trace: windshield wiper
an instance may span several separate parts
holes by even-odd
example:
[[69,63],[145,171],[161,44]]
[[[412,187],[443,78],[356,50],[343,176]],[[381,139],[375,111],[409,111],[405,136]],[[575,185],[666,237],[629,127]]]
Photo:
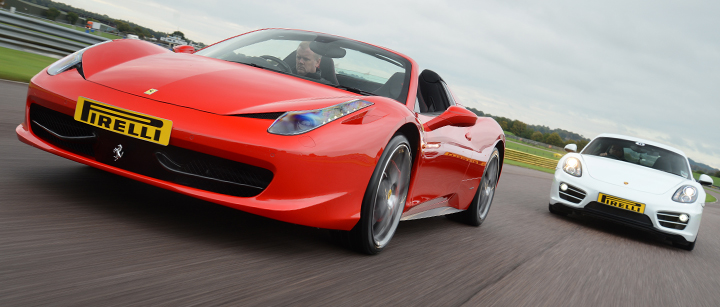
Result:
[[377,94],[359,89],[342,85],[340,85],[328,84],[328,85],[341,89],[351,92],[359,94],[366,96],[377,96]]

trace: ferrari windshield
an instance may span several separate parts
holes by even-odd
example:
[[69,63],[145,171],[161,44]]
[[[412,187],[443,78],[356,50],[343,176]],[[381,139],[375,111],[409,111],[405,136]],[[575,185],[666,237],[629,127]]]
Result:
[[594,140],[582,151],[582,154],[599,156],[610,159],[618,160],[643,166],[674,174],[691,180],[687,161],[684,156],[668,150],[639,142],[607,137],[602,137]]
[[359,42],[328,35],[301,31],[272,29],[254,32],[227,40],[201,50],[194,54],[272,70],[316,82],[337,87],[353,92],[365,95],[377,95],[391,98],[404,103],[407,97],[411,65],[409,61],[403,57],[383,49]]

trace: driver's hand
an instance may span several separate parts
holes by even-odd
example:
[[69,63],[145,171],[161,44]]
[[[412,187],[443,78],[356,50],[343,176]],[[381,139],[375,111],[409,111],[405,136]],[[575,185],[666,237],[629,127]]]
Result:
[[599,157],[600,156],[607,156],[607,153],[600,153]]

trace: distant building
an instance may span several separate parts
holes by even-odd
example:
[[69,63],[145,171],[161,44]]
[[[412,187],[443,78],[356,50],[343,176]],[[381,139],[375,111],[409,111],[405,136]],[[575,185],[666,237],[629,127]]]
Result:
[[165,42],[171,46],[172,47],[178,45],[187,45],[188,43],[184,40],[179,37],[175,36],[168,36],[166,37],[161,37],[160,40],[161,41]]

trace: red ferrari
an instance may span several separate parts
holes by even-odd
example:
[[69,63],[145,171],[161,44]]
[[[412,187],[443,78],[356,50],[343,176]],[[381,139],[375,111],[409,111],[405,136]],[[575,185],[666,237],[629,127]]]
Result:
[[15,129],[20,140],[47,152],[142,182],[262,216],[297,224],[342,231],[358,250],[372,255],[386,248],[400,221],[452,214],[477,227],[486,219],[502,167],[505,137],[499,125],[491,118],[479,117],[456,103],[444,80],[432,70],[420,71],[413,59],[384,48],[336,36],[299,30],[268,29],[246,33],[194,52],[184,45],[174,52],[140,40],[117,40],[88,47],[51,64],[31,80],[27,97],[25,121]]

